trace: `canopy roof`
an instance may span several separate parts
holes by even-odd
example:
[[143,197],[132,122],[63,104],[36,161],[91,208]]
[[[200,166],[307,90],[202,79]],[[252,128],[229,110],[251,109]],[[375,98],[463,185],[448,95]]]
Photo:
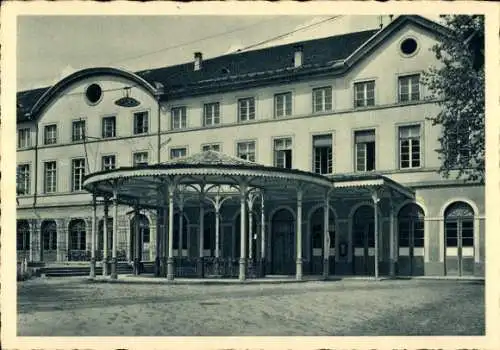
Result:
[[144,207],[158,207],[164,205],[169,191],[174,191],[178,194],[182,193],[187,198],[199,200],[201,192],[209,197],[217,194],[239,198],[240,191],[253,192],[262,191],[275,200],[294,200],[301,188],[304,200],[322,200],[328,192],[334,196],[361,195],[369,194],[374,188],[382,188],[406,197],[413,196],[413,192],[382,176],[377,174],[326,177],[322,175],[294,169],[286,169],[263,165],[209,150],[186,157],[176,159],[161,164],[119,168],[90,174],[84,179],[84,188],[97,196],[112,197],[116,194],[120,203],[132,205],[138,204]]

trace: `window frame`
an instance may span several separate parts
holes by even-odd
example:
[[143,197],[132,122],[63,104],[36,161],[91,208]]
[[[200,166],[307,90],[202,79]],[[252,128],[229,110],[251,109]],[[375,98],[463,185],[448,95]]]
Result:
[[[74,143],[79,142],[83,142],[85,138],[86,130],[86,120],[82,118],[82,119],[73,120],[72,123],[72,132],[71,141]],[[83,129],[78,129],[79,125],[81,128],[81,125],[83,125]],[[77,131],[81,132],[81,135],[78,135],[78,132],[74,132]]]
[[[43,169],[44,179],[43,177],[44,184],[43,189],[43,193],[46,194],[56,193],[57,191],[57,183],[58,185],[57,176],[57,161],[55,160],[46,160],[48,161],[43,161],[43,165],[44,165]],[[54,175],[50,178],[53,180],[53,184],[52,183],[48,186],[48,172],[49,169],[53,174]],[[50,164],[54,164],[54,169],[50,169],[46,167]],[[51,190],[49,192],[49,186]],[[53,188],[52,190],[52,184]]]
[[[210,150],[218,152],[222,152],[222,144],[220,143],[206,143],[201,145],[201,150],[202,152]],[[215,150],[211,148],[214,146],[216,146],[220,149],[219,150]],[[204,150],[205,146],[206,147],[210,148],[208,150]]]
[[[54,145],[58,143],[58,132],[57,123],[49,123],[51,124],[44,125],[43,142],[44,145]],[[53,132],[54,134],[53,138],[50,138],[49,140],[48,133],[49,128],[54,128]]]
[[[117,136],[117,127],[116,129],[117,124],[116,122],[117,120],[116,115],[111,115],[107,116],[103,116],[101,120],[101,134],[103,139],[107,139],[114,138]],[[112,134],[111,136],[107,136],[106,131],[106,121],[109,121],[107,120],[111,120],[113,121],[112,128]]]
[[[27,127],[25,128],[20,128],[18,129],[17,146],[18,149],[26,149],[31,147],[31,128]],[[20,136],[24,136],[22,135],[26,136],[25,142],[21,142],[23,138]]]
[[[377,79],[373,78],[374,79],[365,79],[353,82],[353,89],[352,87],[353,95],[353,105],[354,109],[358,109],[367,108],[373,107],[377,105],[377,99],[376,89],[377,85],[376,83]],[[364,85],[363,92],[363,104],[358,106],[357,91],[357,86]],[[373,104],[368,104],[368,97],[368,90],[367,85],[373,82]]]
[[[218,100],[214,102],[209,102],[203,103],[202,110],[202,126],[205,127],[209,127],[216,126],[220,125],[221,121],[221,104]],[[207,111],[208,107],[212,107],[210,108],[211,114],[211,123],[207,123],[207,118],[208,116]],[[218,113],[215,113],[216,109]],[[217,109],[215,108],[217,105]]]
[[[186,146],[174,146],[169,148],[169,159],[172,160],[185,157],[188,155],[188,147]],[[172,157],[172,152],[176,151],[180,151],[178,150],[184,150],[184,153],[186,153],[182,156]]]
[[[236,143],[236,151],[235,153],[237,158],[253,162],[256,162],[257,158],[257,141],[255,140],[237,140]],[[244,154],[250,154],[252,153],[248,151],[249,147],[248,146],[249,144],[253,144],[253,160],[247,158],[242,158],[239,151],[240,149],[240,143],[241,145],[245,144],[246,146],[246,153]]]
[[[399,74],[397,77],[397,102],[401,104],[412,103],[422,101],[422,93],[421,72],[415,72],[413,73],[409,73]],[[409,78],[408,91],[408,100],[403,101],[401,97],[401,91],[402,81]],[[413,77],[418,77],[417,88],[418,86],[418,97],[416,100],[412,96],[412,89],[411,78],[415,78]]]
[[[117,158],[116,154],[106,154],[101,156],[101,170],[104,171],[115,169],[116,169],[117,162]],[[112,156],[113,162],[113,167],[105,167],[105,159],[111,159]]]
[[[171,130],[177,130],[186,129],[187,127],[187,107],[185,106],[175,106],[170,108],[170,126]],[[180,117],[179,122],[179,126],[175,128],[175,119]],[[180,113],[179,115],[175,114],[174,116],[174,111],[179,111]]]
[[[133,135],[144,135],[149,133],[150,123],[149,113],[150,114],[148,110],[141,110],[143,111],[139,111],[133,112]],[[139,115],[143,117],[142,121],[141,130],[139,130],[138,123],[138,119]],[[146,121],[144,124],[144,120]]]
[[[86,174],[86,162],[85,158],[82,158],[78,157],[80,158],[75,158],[71,159],[71,192],[80,192],[84,191],[83,184],[84,179]],[[80,172],[78,183],[75,179],[76,175],[75,170],[79,170]],[[79,168],[75,169],[76,162],[83,162],[83,165],[78,166],[78,167]]]
[[[320,87],[316,87],[312,89],[312,112],[315,113],[319,113],[332,112],[333,110],[333,87],[331,86],[324,86]],[[317,93],[321,93],[321,109],[317,109],[316,100],[316,95]],[[330,108],[326,108],[327,104],[327,98],[329,95],[330,101]],[[328,95],[328,90],[329,90],[329,94]]]
[[[241,123],[248,122],[256,119],[256,101],[255,97],[247,97],[243,98],[239,98],[237,101],[238,115],[238,122]],[[242,103],[246,103],[246,113],[245,118],[243,118],[242,109]],[[253,108],[253,112],[251,112],[252,110]]]
[[[378,160],[377,153],[378,155],[377,148],[377,137],[378,131],[376,127],[366,127],[368,128],[357,129],[353,130],[352,136],[353,138],[353,153],[354,163],[353,161],[354,168],[354,172],[359,173],[372,172],[377,171],[378,166],[377,165],[377,158]],[[367,160],[368,162],[367,151],[368,151],[366,146],[369,142],[356,143],[356,134],[359,132],[366,132],[368,131],[373,131],[374,135],[374,142],[373,140],[374,146],[374,166],[372,170],[367,170]],[[365,170],[358,170],[358,145],[362,145],[360,144],[365,145],[364,167],[362,168]]]
[[[275,93],[273,97],[273,105],[274,103],[273,113],[274,119],[277,119],[289,117],[293,115],[293,95],[292,91],[287,91],[283,92]],[[290,111],[291,112],[287,113],[287,103],[286,99],[284,99],[283,104],[283,113],[282,115],[278,115],[278,98],[281,97],[287,97],[285,96],[289,96],[290,102]]]
[[[419,169],[423,167],[423,156],[422,145],[423,145],[422,138],[423,140],[422,129],[423,129],[421,123],[414,124],[410,124],[396,125],[397,138],[398,156],[398,170],[406,170]],[[419,132],[418,140],[419,144],[418,146],[419,148],[419,166],[413,166],[413,142],[411,142],[417,138],[411,137],[403,139],[401,136],[401,130],[404,129],[414,128],[418,126]],[[402,141],[410,139],[409,148],[409,167],[402,167]]]
[[[134,167],[143,166],[149,164],[149,152],[146,150],[142,151],[134,151],[132,154],[132,166]],[[145,154],[146,156],[146,162],[136,162],[136,157],[139,155],[143,155]]]
[[[280,136],[276,137],[273,137],[272,140],[273,163],[273,166],[281,168],[289,169],[293,169],[293,162],[294,144],[294,140],[293,136]],[[286,165],[286,154],[284,157],[284,165],[283,167],[279,166],[278,161],[278,152],[288,151],[286,150],[291,150],[290,159],[290,164],[288,168]],[[276,142],[282,140],[287,140],[289,139],[291,144],[290,148],[283,149],[279,150],[276,150]]]
[[[25,190],[22,193],[20,192],[16,194],[23,195],[30,195],[31,193],[31,163],[18,163],[17,166],[16,180],[19,180],[20,175],[21,175],[19,171],[21,167],[27,167],[27,176],[23,177],[23,182],[21,183],[25,186],[21,187]],[[20,188],[20,182],[16,181],[16,193],[18,188]]]
[[[330,175],[334,174],[335,170],[334,143],[334,132],[328,132],[324,133],[317,133],[311,134],[311,139],[310,137],[312,149],[311,156],[311,172],[324,175]],[[331,159],[329,160],[330,164],[327,168],[331,168],[331,172],[324,173],[320,172],[316,172],[316,148],[328,148],[326,147],[315,147],[314,144],[315,138],[321,137],[329,136],[331,140],[330,153]]]

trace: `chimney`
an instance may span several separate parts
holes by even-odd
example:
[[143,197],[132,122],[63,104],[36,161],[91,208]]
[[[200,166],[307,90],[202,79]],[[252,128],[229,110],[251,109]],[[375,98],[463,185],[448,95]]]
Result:
[[202,53],[200,52],[195,52],[194,55],[194,70],[197,71],[201,69],[202,61]]
[[294,59],[294,67],[297,68],[303,65],[303,49],[302,45],[297,45],[293,48],[295,48]]

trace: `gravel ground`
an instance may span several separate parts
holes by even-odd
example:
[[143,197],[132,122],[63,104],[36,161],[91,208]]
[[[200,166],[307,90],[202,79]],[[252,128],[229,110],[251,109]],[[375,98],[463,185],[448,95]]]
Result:
[[314,335],[318,336],[435,335],[484,335],[485,329],[484,312],[484,286],[483,282],[410,280],[364,281],[356,280],[277,284],[217,285],[188,284],[178,285],[139,283],[94,283],[82,277],[36,279],[18,283],[18,314],[17,327],[19,336],[193,336],[198,335],[221,336],[237,335],[270,336],[297,336]]

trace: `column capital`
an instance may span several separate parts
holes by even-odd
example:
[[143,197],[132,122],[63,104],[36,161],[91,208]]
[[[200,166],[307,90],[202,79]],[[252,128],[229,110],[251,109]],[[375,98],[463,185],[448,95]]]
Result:
[[375,205],[376,204],[380,202],[380,198],[379,193],[377,188],[371,191],[371,195],[372,201],[373,201]]

